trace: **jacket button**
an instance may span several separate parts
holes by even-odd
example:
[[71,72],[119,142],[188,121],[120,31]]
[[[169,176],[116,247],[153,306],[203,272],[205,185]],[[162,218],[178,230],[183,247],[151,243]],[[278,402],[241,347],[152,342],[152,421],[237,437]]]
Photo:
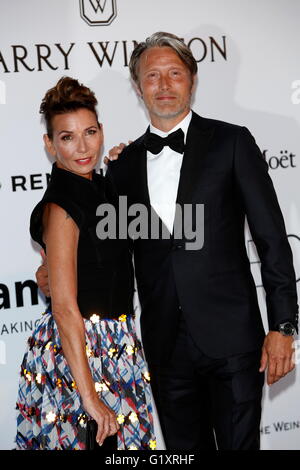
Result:
[[178,245],[173,245],[172,250],[174,251],[179,250],[183,248],[183,245],[182,245],[176,244]]

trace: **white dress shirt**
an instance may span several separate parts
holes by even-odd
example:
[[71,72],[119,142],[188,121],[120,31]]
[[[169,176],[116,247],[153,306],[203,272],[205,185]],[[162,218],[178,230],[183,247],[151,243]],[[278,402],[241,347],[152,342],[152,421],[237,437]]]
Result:
[[[183,158],[183,154],[174,151],[166,145],[159,154],[155,155],[147,150],[147,168],[148,188],[151,205],[167,227],[170,233],[172,233],[175,216],[177,194],[181,167]],[[191,110],[186,117],[172,129],[167,133],[156,128],[150,123],[150,132],[158,135],[162,137],[166,137],[171,133],[180,128],[184,131],[184,138],[186,142],[187,131],[192,117]]]

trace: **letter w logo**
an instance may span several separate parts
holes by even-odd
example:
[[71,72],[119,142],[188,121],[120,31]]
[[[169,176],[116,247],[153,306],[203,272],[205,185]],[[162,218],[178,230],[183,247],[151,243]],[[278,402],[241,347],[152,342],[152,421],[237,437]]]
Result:
[[106,5],[106,1],[108,0],[102,0],[102,3],[101,0],[89,0],[91,5],[96,13],[97,13],[99,8],[101,11],[101,13],[103,13]]
[[110,25],[112,21],[116,18],[117,14],[117,8],[116,4],[117,0],[80,0],[80,14],[83,20],[87,22],[91,26],[105,26]]

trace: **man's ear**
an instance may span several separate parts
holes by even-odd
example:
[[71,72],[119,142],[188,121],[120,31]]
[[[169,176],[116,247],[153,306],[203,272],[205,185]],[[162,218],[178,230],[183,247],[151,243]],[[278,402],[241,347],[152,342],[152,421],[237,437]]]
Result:
[[143,94],[141,89],[138,83],[134,82],[134,88],[137,94],[140,98],[143,98]]
[[197,83],[197,74],[194,74],[191,78],[192,82],[191,87],[191,94],[192,96],[195,91]]
[[43,137],[44,143],[46,148],[48,152],[49,153],[54,157],[56,157],[56,151],[54,147],[53,142],[49,137],[48,134],[44,134]]

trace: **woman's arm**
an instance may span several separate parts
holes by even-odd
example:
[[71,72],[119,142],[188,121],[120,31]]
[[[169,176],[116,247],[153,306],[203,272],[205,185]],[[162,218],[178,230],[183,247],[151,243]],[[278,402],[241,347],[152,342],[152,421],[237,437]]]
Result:
[[115,433],[119,427],[114,412],[107,407],[98,397],[90,370],[86,353],[85,331],[84,322],[77,304],[77,253],[79,234],[79,229],[71,217],[58,205],[51,203],[46,206],[43,219],[44,229],[44,234],[43,238],[46,245],[47,252],[49,283],[52,306],[52,313],[57,324],[61,340],[64,355],[67,361],[81,396],[84,408],[98,423],[97,440],[101,445],[107,436]]

